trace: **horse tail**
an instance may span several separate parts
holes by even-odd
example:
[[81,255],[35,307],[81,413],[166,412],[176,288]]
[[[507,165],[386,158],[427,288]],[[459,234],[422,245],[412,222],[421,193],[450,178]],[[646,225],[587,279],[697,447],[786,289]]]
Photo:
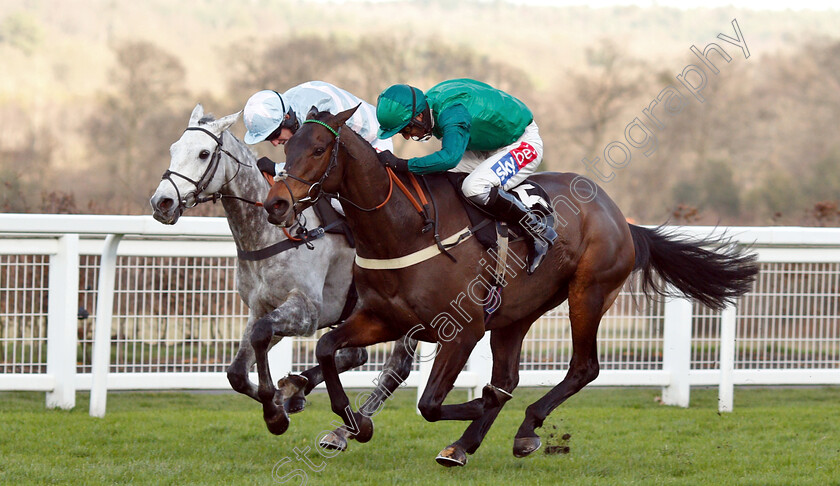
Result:
[[[711,308],[719,310],[750,290],[758,270],[755,253],[746,254],[744,247],[734,244],[727,238],[709,238],[693,241],[666,231],[662,226],[652,229],[629,224],[635,248],[635,260],[634,271],[640,270],[642,274],[642,290],[646,295],[679,296],[664,284],[670,284],[685,296],[695,299]],[[660,276],[662,280],[654,279],[654,271]]]

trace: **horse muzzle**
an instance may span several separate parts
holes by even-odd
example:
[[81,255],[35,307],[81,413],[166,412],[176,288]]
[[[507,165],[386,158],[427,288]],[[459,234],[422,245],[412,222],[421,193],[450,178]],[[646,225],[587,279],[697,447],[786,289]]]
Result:
[[283,227],[290,227],[294,221],[294,211],[292,210],[292,206],[288,200],[277,197],[264,201],[264,208],[267,213],[267,218],[270,223]]
[[153,215],[154,219],[164,224],[170,225],[175,224],[183,213],[183,206],[177,203],[174,199],[166,197],[161,197],[153,196],[150,201],[150,204],[153,210]]

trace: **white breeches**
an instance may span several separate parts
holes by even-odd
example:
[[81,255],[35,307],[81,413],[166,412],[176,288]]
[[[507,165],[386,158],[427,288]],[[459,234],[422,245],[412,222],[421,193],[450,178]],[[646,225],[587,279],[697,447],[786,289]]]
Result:
[[452,171],[470,173],[462,184],[462,192],[467,196],[483,204],[487,203],[492,187],[500,187],[505,190],[513,188],[534,172],[543,160],[543,143],[536,123],[532,121],[526,128],[521,137],[511,144],[489,153],[468,151],[464,154],[460,162]]

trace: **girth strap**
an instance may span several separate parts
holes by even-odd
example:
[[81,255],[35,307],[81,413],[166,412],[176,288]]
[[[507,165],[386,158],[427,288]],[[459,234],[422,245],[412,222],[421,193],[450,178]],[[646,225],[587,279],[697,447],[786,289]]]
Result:
[[298,239],[287,239],[258,250],[246,251],[237,248],[237,255],[240,260],[249,261],[257,261],[265,259],[290,249],[299,247],[312,241],[324,237],[327,231],[343,223],[337,220],[325,227],[319,227],[307,232],[306,235]]
[[[405,268],[425,261],[442,253],[440,247],[436,244],[402,257],[387,259],[373,259],[361,257],[357,254],[355,258],[356,265],[362,268],[374,270],[392,270]],[[472,232],[469,227],[465,227],[459,232],[440,242],[442,247],[447,250],[462,243],[472,236]]]

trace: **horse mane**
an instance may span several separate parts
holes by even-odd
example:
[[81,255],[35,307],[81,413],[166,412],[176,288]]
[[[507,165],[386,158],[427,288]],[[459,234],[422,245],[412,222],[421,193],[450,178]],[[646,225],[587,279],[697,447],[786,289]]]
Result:
[[[343,124],[336,128],[344,128],[341,132],[343,140],[349,140],[343,136],[348,133],[352,133],[355,137],[351,137],[356,143],[359,149],[363,151],[369,151],[368,156],[376,157],[376,151],[371,144],[355,131],[346,124]],[[307,118],[327,122],[331,122],[337,116],[327,111],[320,111]],[[348,147],[345,143],[344,147],[353,158],[358,158],[350,151],[355,147]]]
[[210,113],[203,115],[198,121],[198,125],[208,124],[213,122],[217,120],[216,119],[215,116],[211,113]]

